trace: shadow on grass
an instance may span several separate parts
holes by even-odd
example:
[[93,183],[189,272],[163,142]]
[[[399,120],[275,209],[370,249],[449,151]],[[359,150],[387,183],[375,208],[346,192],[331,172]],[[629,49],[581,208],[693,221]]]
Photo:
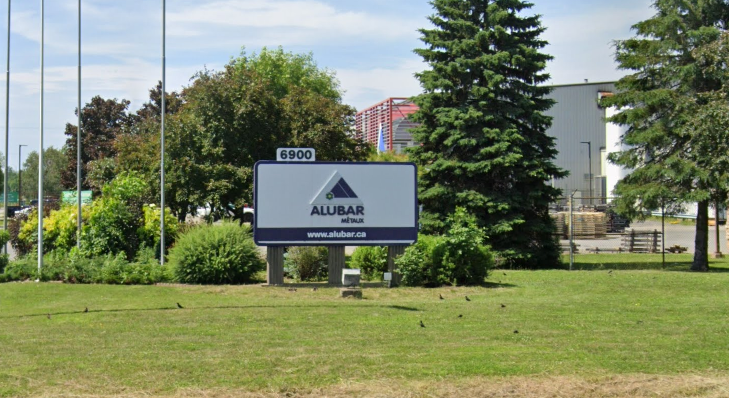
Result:
[[[587,262],[575,261],[573,265],[573,270],[584,271],[634,270],[653,270],[675,272],[696,272],[691,270],[692,261],[666,261],[665,267],[662,263],[648,262]],[[729,272],[729,268],[713,266],[710,263],[708,272],[713,273],[724,273]],[[562,269],[568,270],[570,265],[565,263]]]
[[391,305],[387,306],[387,307],[398,310],[409,311],[420,311],[420,309],[412,307],[401,306],[397,305]]
[[[131,308],[123,309],[94,309],[74,311],[63,311],[34,314],[7,316],[0,316],[0,319],[46,317],[52,320],[53,316],[70,315],[79,315],[99,313],[128,313],[141,312],[164,311],[178,311],[201,310],[230,309],[251,309],[274,308],[339,308],[343,304],[332,304],[328,305],[324,304],[310,305],[238,305],[216,306],[202,306],[178,308],[174,307]],[[395,305],[364,305],[368,307],[376,307],[415,312],[422,310],[418,308]]]
[[517,287],[517,285],[509,283],[502,283],[501,281],[493,282],[491,282],[487,281],[482,284],[478,286],[491,289],[498,288],[513,288]]

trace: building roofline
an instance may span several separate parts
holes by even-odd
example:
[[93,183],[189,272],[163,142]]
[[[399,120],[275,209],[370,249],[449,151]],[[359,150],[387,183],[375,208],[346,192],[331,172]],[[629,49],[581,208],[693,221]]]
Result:
[[413,97],[389,97],[375,104],[361,110],[357,111],[357,114],[359,114],[380,106],[381,106],[389,102],[400,101],[411,103],[413,102],[409,100]]
[[616,81],[604,81],[600,82],[592,82],[572,83],[562,84],[548,85],[543,86],[545,87],[559,87],[580,86],[588,86],[595,85],[614,84],[618,82]]

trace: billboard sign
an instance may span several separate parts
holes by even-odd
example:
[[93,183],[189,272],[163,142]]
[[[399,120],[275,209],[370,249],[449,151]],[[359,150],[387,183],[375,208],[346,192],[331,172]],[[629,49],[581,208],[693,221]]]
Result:
[[418,222],[417,189],[417,169],[413,163],[345,162],[285,162],[261,161],[256,163],[254,171],[254,201],[255,215],[254,241],[260,245],[403,245],[413,244],[417,240]]

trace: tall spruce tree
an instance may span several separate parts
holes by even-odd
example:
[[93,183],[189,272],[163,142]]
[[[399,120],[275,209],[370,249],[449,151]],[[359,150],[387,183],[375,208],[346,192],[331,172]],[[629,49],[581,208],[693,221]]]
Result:
[[560,191],[547,185],[547,181],[565,176],[565,172],[553,164],[556,152],[553,139],[545,134],[552,120],[543,114],[554,102],[545,97],[551,89],[539,85],[550,78],[543,70],[551,57],[539,51],[548,43],[539,37],[544,31],[538,15],[523,15],[533,4],[520,0],[432,0],[436,14],[429,18],[435,28],[420,30],[425,48],[414,50],[429,64],[429,69],[416,75],[425,92],[413,99],[420,109],[412,118],[421,124],[412,133],[421,145],[412,149],[411,156],[420,168],[419,199],[423,207],[421,221],[424,232],[440,233],[447,227],[445,219],[460,206],[476,216],[489,237],[489,242],[505,266],[536,268],[554,267],[559,263],[559,248],[554,237],[554,225],[548,213],[548,205],[560,196]]
[[719,39],[729,20],[729,5],[724,0],[655,0],[652,6],[658,11],[654,16],[633,26],[637,37],[616,42],[616,59],[621,69],[633,72],[616,83],[618,94],[603,101],[605,106],[614,106],[622,111],[610,120],[629,127],[621,139],[631,149],[613,154],[610,161],[634,170],[616,186],[615,193],[621,197],[617,201],[620,212],[639,217],[647,210],[679,207],[685,203],[698,203],[694,255],[692,270],[701,271],[708,270],[708,209],[710,203],[724,201],[726,194],[726,164],[714,161],[720,155],[713,148],[719,148],[716,134],[709,134],[714,119],[707,116],[697,119],[696,115],[708,114],[706,106],[722,87],[722,77],[710,71],[712,62],[697,62],[697,55],[709,48]]

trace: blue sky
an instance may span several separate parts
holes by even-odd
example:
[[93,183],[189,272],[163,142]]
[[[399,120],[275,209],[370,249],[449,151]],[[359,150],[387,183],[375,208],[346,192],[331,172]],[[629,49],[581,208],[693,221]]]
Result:
[[[345,93],[343,101],[360,109],[392,96],[413,96],[421,91],[413,74],[424,69],[424,64],[411,50],[420,46],[418,28],[428,26],[427,16],[433,12],[426,0],[167,0],[167,91],[179,90],[188,84],[192,75],[203,68],[219,70],[244,47],[249,54],[265,47],[280,47],[296,53],[312,53],[319,66],[335,72]],[[161,77],[161,0],[82,0],[82,105],[95,95],[129,100],[134,111],[148,98],[148,91]],[[650,0],[535,0],[535,6],[526,14],[540,14],[547,31],[543,37],[551,44],[544,50],[556,58],[547,68],[554,84],[615,80],[622,76],[613,60],[612,40],[631,37],[630,25],[654,15]],[[11,20],[9,164],[16,169],[18,144],[26,144],[22,155],[39,148],[40,97],[40,0],[12,0]],[[75,123],[74,111],[77,103],[77,0],[45,0],[45,146],[62,147],[65,141],[64,128],[67,122]],[[7,2],[0,7],[0,59],[5,62],[7,31]],[[5,74],[0,75],[0,84],[5,88]],[[5,107],[5,96],[0,93],[0,104]],[[0,124],[4,133],[5,125],[3,116]]]

